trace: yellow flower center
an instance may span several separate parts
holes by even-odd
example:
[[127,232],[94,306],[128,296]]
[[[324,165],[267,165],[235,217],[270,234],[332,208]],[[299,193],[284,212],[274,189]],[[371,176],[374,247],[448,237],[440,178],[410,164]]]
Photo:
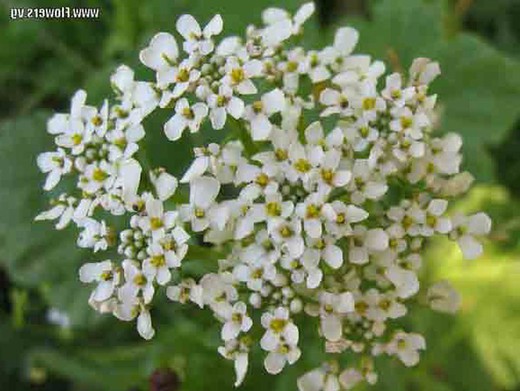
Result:
[[307,160],[303,159],[299,159],[294,165],[297,171],[304,173],[308,172],[311,168],[311,165]]
[[107,179],[108,175],[106,172],[99,168],[95,168],[92,175],[92,179],[98,182],[101,182]]
[[270,323],[270,328],[276,333],[280,333],[284,330],[286,325],[287,325],[287,320],[283,319],[272,319]]
[[376,104],[376,99],[372,97],[370,97],[364,99],[363,102],[362,107],[363,105],[363,110],[367,111],[372,110],[375,108]]
[[151,218],[150,219],[150,225],[152,230],[156,230],[162,228],[163,226],[163,220],[157,217],[153,217]]
[[238,84],[242,82],[245,78],[245,76],[244,72],[242,68],[234,68],[231,72],[231,78],[233,83]]
[[270,202],[266,204],[267,215],[274,217],[282,215],[281,214],[281,207],[279,203],[275,202]]

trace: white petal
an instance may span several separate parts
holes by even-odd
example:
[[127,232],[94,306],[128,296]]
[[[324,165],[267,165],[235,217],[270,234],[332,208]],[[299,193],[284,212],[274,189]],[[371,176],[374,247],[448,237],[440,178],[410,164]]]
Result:
[[315,369],[298,378],[297,384],[299,391],[322,391],[323,389],[325,379],[325,375],[323,371],[319,369]]
[[137,329],[139,333],[143,338],[147,340],[151,339],[154,335],[155,331],[152,326],[151,318],[150,313],[146,310],[142,309],[138,317],[137,322]]
[[175,114],[165,123],[164,128],[165,133],[168,139],[172,141],[178,140],[181,136],[187,124],[184,118],[179,114]]
[[193,180],[190,184],[190,204],[200,207],[205,209],[211,205],[220,191],[220,183],[217,179],[209,177],[198,177]]
[[463,253],[464,258],[470,260],[477,258],[482,254],[483,250],[482,244],[476,240],[473,236],[469,235],[464,235],[458,239],[458,243],[460,248]]
[[179,17],[176,23],[176,28],[179,33],[187,40],[193,39],[193,35],[198,37],[202,34],[200,26],[193,16],[188,14],[184,14]]
[[341,338],[342,334],[342,323],[339,317],[333,314],[329,314],[321,317],[321,329],[326,339],[333,342],[337,341]]
[[205,156],[200,156],[195,159],[180,181],[182,183],[186,183],[190,182],[194,178],[202,176],[206,171],[209,165],[209,157]]
[[248,354],[246,353],[238,353],[235,357],[234,365],[236,377],[236,381],[234,385],[236,387],[238,387],[243,381],[247,372],[248,366]]
[[203,35],[208,38],[212,36],[220,34],[223,28],[223,22],[222,17],[218,14],[216,14],[205,27],[203,31]]
[[251,135],[253,140],[257,141],[262,140],[266,140],[271,132],[272,126],[266,115],[260,114],[255,117],[251,122]]
[[342,251],[338,246],[334,245],[329,245],[325,248],[324,253],[324,259],[326,263],[334,269],[336,269],[340,267],[343,263],[343,255]]
[[278,353],[270,352],[267,356],[264,361],[264,365],[267,372],[274,375],[280,373],[283,369],[285,365],[286,361],[286,360],[284,355]]
[[334,47],[344,56],[349,55],[353,50],[357,44],[359,38],[359,34],[357,30],[350,27],[345,27],[343,28],[339,28],[336,33],[334,43]]
[[468,227],[471,234],[478,235],[485,235],[489,233],[491,229],[491,224],[492,224],[491,220],[487,214],[480,212],[469,217]]
[[284,94],[281,90],[277,88],[268,93],[264,94],[262,98],[263,105],[264,107],[264,111],[269,115],[273,113],[279,112],[283,110],[285,105],[285,98]]
[[389,239],[387,233],[382,229],[378,228],[374,229],[368,231],[366,235],[365,243],[367,247],[373,250],[380,251],[385,250],[388,246]]

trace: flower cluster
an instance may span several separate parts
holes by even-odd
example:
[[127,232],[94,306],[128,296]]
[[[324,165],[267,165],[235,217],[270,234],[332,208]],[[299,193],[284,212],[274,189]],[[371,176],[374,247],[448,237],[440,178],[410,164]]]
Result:
[[[418,278],[423,250],[430,237],[442,234],[458,243],[466,259],[476,258],[483,252],[479,239],[490,231],[492,221],[483,213],[449,216],[449,201],[468,190],[473,178],[460,170],[462,141],[457,134],[435,135],[437,96],[429,93],[429,84],[441,73],[438,64],[422,57],[414,61],[407,75],[386,72],[384,63],[353,52],[358,40],[358,31],[348,27],[338,29],[332,45],[309,52],[295,43],[315,5],[307,2],[294,15],[274,7],[263,12],[263,26],[248,26],[245,38],[230,37],[214,42],[224,25],[218,14],[203,27],[190,15],[181,15],[175,26],[182,39],[182,50],[172,34],[159,32],[140,53],[140,61],[155,74],[155,82],[136,81],[132,70],[122,64],[111,77],[116,103],[104,102],[99,109],[85,104],[85,91],[75,93],[69,114],[56,114],[48,123],[48,133],[55,135],[56,151],[40,154],[37,165],[48,175],[43,189],[51,190],[65,177],[77,178],[74,189],[60,194],[37,219],[56,219],[58,230],[73,222],[81,229],[77,246],[97,251],[112,251],[114,258],[84,264],[79,271],[81,281],[95,285],[89,304],[126,321],[137,319],[137,330],[146,340],[154,336],[150,313],[153,297],[162,288],[170,300],[210,309],[221,325],[222,346],[217,351],[225,358],[234,361],[238,386],[245,377],[250,349],[257,342],[265,353],[264,366],[269,373],[277,374],[300,358],[299,329],[305,323],[314,324],[330,360],[299,378],[297,387],[302,391],[350,389],[362,381],[374,383],[378,380],[372,357],[383,354],[394,356],[407,366],[415,365],[426,345],[422,335],[399,328],[395,320],[407,314],[409,304],[426,301],[435,311],[456,312],[460,298],[447,282],[439,282],[423,292]],[[194,159],[179,181],[161,167],[142,173],[139,143],[145,136],[144,119],[161,108],[171,114],[162,131],[170,142],[207,128],[229,132],[224,141],[194,148]],[[206,254],[213,262],[206,274],[195,277],[183,269],[183,259],[190,259],[189,248]],[[359,357],[358,363],[341,369],[341,353],[351,351]],[[179,185],[189,187],[189,200],[171,199]]]

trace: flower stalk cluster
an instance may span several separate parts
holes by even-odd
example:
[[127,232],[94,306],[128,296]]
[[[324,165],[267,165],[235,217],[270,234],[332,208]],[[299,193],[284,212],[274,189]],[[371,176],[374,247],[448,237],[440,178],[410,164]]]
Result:
[[[224,24],[218,14],[203,27],[190,15],[182,15],[175,24],[183,45],[170,33],[159,32],[140,53],[140,61],[155,74],[155,81],[136,81],[132,69],[122,64],[110,78],[116,97],[97,108],[87,105],[84,90],[73,95],[70,113],[54,115],[48,122],[48,132],[55,136],[56,150],[40,154],[37,164],[47,176],[43,189],[50,191],[70,177],[74,188],[60,194],[37,220],[57,220],[57,230],[73,222],[80,230],[77,245],[97,253],[111,253],[111,257],[83,264],[79,272],[80,281],[94,285],[89,304],[101,313],[111,313],[123,321],[137,320],[137,332],[147,340],[154,336],[150,312],[155,294],[163,291],[172,301],[210,309],[221,325],[222,346],[217,351],[235,364],[237,386],[244,380],[253,343],[265,351],[264,366],[268,373],[277,374],[300,358],[299,326],[312,323],[330,359],[297,380],[300,391],[351,389],[362,380],[373,384],[378,378],[372,357],[384,354],[397,357],[406,366],[416,365],[426,345],[422,335],[400,328],[397,321],[420,296],[437,311],[455,312],[460,300],[447,282],[435,284],[422,295],[418,276],[426,243],[433,235],[444,235],[458,243],[466,259],[476,258],[483,252],[479,239],[490,231],[491,221],[483,212],[468,216],[448,214],[450,201],[467,191],[473,179],[469,173],[460,172],[462,139],[456,134],[435,135],[437,96],[429,93],[429,84],[441,73],[438,64],[422,57],[414,61],[407,75],[386,72],[385,63],[353,52],[359,33],[351,27],[338,28],[332,45],[309,52],[295,43],[315,5],[307,2],[293,15],[274,7],[262,12],[262,27],[249,26],[244,37],[228,37],[216,42]],[[179,180],[162,168],[145,168],[138,151],[145,134],[145,119],[159,109],[171,113],[162,130],[171,143],[207,127],[227,134],[224,141],[194,148],[194,160]],[[182,267],[201,244],[219,256],[203,276],[192,276]],[[178,186],[190,188],[187,202],[172,202]],[[350,351],[360,359],[341,369],[341,354]]]

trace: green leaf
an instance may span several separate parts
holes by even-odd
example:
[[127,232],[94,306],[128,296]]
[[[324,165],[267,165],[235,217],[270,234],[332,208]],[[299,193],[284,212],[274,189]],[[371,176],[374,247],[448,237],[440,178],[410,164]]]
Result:
[[82,286],[77,277],[77,269],[87,255],[75,246],[76,239],[71,228],[61,232],[55,231],[51,222],[35,222],[34,218],[40,211],[48,209],[47,198],[41,189],[41,185],[44,178],[36,166],[36,158],[39,153],[51,149],[52,137],[45,132],[47,119],[50,113],[42,111],[29,116],[7,121],[0,123],[0,201],[3,206],[0,222],[0,262],[4,262],[13,281],[23,286],[43,288],[47,285],[48,289],[44,289],[51,304],[67,311],[75,324],[83,324],[88,320],[92,321],[93,313],[86,304],[88,297],[88,287]]

